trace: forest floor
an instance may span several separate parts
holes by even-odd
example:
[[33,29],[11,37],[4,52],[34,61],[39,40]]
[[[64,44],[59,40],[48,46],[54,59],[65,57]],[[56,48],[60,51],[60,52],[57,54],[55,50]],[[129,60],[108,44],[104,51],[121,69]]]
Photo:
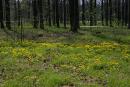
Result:
[[[98,27],[85,27],[83,25],[79,32],[75,34],[68,31],[68,29],[58,28],[53,27],[49,28],[48,27],[44,30],[27,28],[23,31],[22,35],[21,34],[19,29],[15,29],[10,31],[4,30],[0,30],[0,87],[130,87],[130,30],[120,28]],[[16,40],[21,38],[21,36],[25,38],[23,42]]]

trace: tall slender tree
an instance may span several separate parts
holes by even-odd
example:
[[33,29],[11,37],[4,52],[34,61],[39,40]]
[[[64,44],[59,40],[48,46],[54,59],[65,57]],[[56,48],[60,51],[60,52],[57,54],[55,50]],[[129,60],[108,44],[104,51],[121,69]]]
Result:
[[112,0],[109,0],[109,6],[110,10],[109,8],[110,12],[109,19],[110,17],[109,21],[110,19],[110,27],[112,27],[112,15],[113,17],[112,13],[112,9],[113,11],[112,6]]
[[48,21],[50,27],[51,25],[51,5],[50,0],[48,0]]
[[22,25],[21,24],[21,5],[20,0],[17,1],[18,9],[18,26]]
[[82,21],[83,25],[87,24],[85,22],[85,0],[82,0]]
[[130,0],[128,0],[128,29],[130,29]]
[[40,24],[40,28],[43,29],[44,29],[44,23],[43,10],[43,0],[38,0],[38,4],[39,12],[38,11],[39,15],[39,17],[40,19],[39,18]]
[[102,25],[104,25],[104,0],[101,0],[101,13],[102,21]]
[[121,18],[121,9],[120,11],[121,7],[121,0],[117,0],[118,2],[118,16],[117,14],[118,18],[118,26],[120,24]]
[[0,0],[0,24],[1,26],[0,27],[3,28],[4,28],[4,23],[3,16],[4,18],[3,13],[3,0]]
[[122,18],[121,16],[122,22],[122,26],[124,26],[124,21],[125,17],[124,19],[125,14],[123,13],[125,13],[124,9],[125,7],[124,6],[125,0],[122,0],[121,4],[122,2]]
[[78,32],[79,24],[79,1],[77,0],[69,0],[70,12],[70,16],[71,30],[73,32]]
[[33,26],[34,28],[38,28],[38,15],[37,4],[37,0],[32,0],[33,8]]
[[91,0],[89,1],[90,5],[90,10],[89,11],[90,15],[89,13],[90,17],[90,26],[93,26],[94,22],[93,24],[93,14],[94,16],[93,11],[93,0]]
[[52,11],[53,15],[52,14],[53,21],[53,25],[57,24],[56,23],[56,3],[55,5],[56,1],[57,0],[52,0],[52,5],[53,13]]
[[5,0],[5,4],[6,14],[6,27],[9,29],[11,29],[11,25],[10,16],[10,0]]
[[59,0],[56,0],[56,4],[55,2],[56,6],[56,21],[57,27],[60,27],[60,23],[58,22],[60,22],[59,13]]
[[109,22],[108,24],[109,20],[108,22],[109,14],[109,9],[108,0],[105,0],[105,18],[106,26],[108,26]]
[[128,21],[128,0],[125,0],[125,10],[124,8],[125,12],[125,16],[124,18],[125,22],[125,25],[127,25]]
[[94,25],[97,25],[97,0],[94,0]]
[[63,1],[64,13],[64,28],[66,28],[66,15],[67,17],[66,13],[67,14],[66,10],[67,12],[66,6],[66,2],[67,4],[66,0]]

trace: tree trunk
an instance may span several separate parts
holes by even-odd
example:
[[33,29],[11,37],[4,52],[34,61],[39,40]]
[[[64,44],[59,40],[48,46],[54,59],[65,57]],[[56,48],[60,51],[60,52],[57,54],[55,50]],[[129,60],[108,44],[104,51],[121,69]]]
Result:
[[63,3],[64,7],[63,5],[64,9],[64,28],[66,28],[66,15],[67,17],[66,12],[66,0],[64,0]]
[[4,24],[3,20],[4,22],[3,17],[3,0],[0,0],[0,24],[1,26],[0,27],[3,28],[4,28]]
[[104,0],[102,0],[101,3],[101,13],[102,21],[102,25],[104,25]]
[[52,0],[52,4],[53,12],[52,19],[53,17],[53,25],[57,24],[56,23],[56,3],[55,5],[56,0]]
[[60,27],[59,18],[59,0],[56,0],[56,22],[58,29]]
[[110,18],[109,16],[110,20],[110,27],[112,27],[112,0],[109,0],[109,4],[110,10],[109,8],[110,12]]
[[50,27],[51,25],[51,9],[50,4],[50,0],[48,0],[48,21]]
[[8,29],[12,29],[11,28],[10,15],[10,0],[5,0],[5,4],[6,12],[6,26]]
[[121,6],[121,2],[122,1],[118,0],[118,26],[120,24],[121,18],[121,10],[120,12]]
[[18,26],[22,25],[21,24],[21,11],[20,0],[17,1],[18,7]]
[[71,31],[75,33],[78,32],[79,24],[79,1],[77,0],[69,0],[70,12],[70,19],[71,27]]
[[108,16],[109,16],[108,12],[109,10],[108,11],[109,7],[108,4],[108,0],[105,0],[105,16],[106,26],[108,26]]
[[97,9],[97,0],[94,0],[94,25],[97,25],[97,11],[96,13]]
[[37,16],[38,16],[37,4],[37,0],[33,0],[32,2],[33,6],[33,18],[34,19],[33,22],[34,20],[33,25],[34,28],[38,28],[38,20]]
[[40,17],[39,16],[40,20],[39,18],[40,24],[40,28],[43,29],[44,29],[44,23],[43,10],[43,0],[38,0],[39,15]]
[[128,15],[129,13],[128,18],[128,29],[130,29],[130,0],[128,0]]
[[93,26],[93,14],[94,16],[93,11],[93,0],[90,0],[90,26]]
[[82,0],[82,21],[83,25],[87,24],[85,22],[85,0]]

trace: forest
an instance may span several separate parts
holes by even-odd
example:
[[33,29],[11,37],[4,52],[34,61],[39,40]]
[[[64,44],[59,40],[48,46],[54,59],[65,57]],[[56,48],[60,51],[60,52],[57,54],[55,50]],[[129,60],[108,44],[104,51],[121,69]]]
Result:
[[0,0],[0,87],[130,87],[130,0]]

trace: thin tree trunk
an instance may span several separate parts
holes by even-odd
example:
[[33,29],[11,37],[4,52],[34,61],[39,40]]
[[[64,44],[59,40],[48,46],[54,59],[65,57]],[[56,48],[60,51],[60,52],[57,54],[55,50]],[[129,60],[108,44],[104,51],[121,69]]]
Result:
[[128,15],[129,13],[128,20],[128,29],[130,29],[130,0],[128,0]]
[[6,27],[9,29],[11,29],[11,25],[10,16],[10,0],[5,0],[5,4],[6,12]]
[[18,7],[18,26],[22,25],[21,24],[21,11],[20,0],[17,1]]
[[56,19],[57,27],[59,28],[60,27],[59,18],[59,0],[56,0]]
[[93,14],[94,16],[93,11],[93,0],[90,0],[90,26],[93,26]]
[[53,24],[55,27],[56,21],[56,3],[55,5],[56,0],[52,0],[53,13],[52,17],[53,19]]
[[34,28],[38,28],[38,17],[37,19],[38,14],[37,5],[37,0],[33,0],[32,4],[33,2],[33,16],[34,20],[33,25]]
[[105,16],[106,26],[108,26],[108,16],[109,16],[108,12],[109,10],[108,11],[109,7],[108,4],[108,0],[105,0]]
[[110,27],[112,27],[112,0],[109,0],[110,13],[110,18],[109,16],[110,20]]
[[82,0],[82,21],[83,25],[87,24],[85,22],[85,0]]
[[96,13],[97,9],[97,0],[94,0],[94,25],[97,25],[97,11]]
[[48,0],[48,18],[49,26],[51,26],[51,9],[50,4],[50,0]]
[[118,1],[118,26],[120,24],[121,18],[121,10],[120,12],[121,6],[121,1],[120,0],[116,0]]
[[43,10],[43,0],[38,0],[38,4],[39,12],[40,20],[39,18],[40,22],[40,28],[43,29],[44,29],[44,23]]
[[64,0],[63,3],[64,7],[63,5],[64,9],[64,28],[66,28],[66,15],[67,17],[66,12],[66,0]]
[[104,25],[104,0],[102,0],[101,3],[101,13],[102,21],[102,25]]
[[4,24],[3,20],[4,22],[3,17],[3,0],[0,0],[0,24],[1,26],[0,27],[3,28],[4,28]]

